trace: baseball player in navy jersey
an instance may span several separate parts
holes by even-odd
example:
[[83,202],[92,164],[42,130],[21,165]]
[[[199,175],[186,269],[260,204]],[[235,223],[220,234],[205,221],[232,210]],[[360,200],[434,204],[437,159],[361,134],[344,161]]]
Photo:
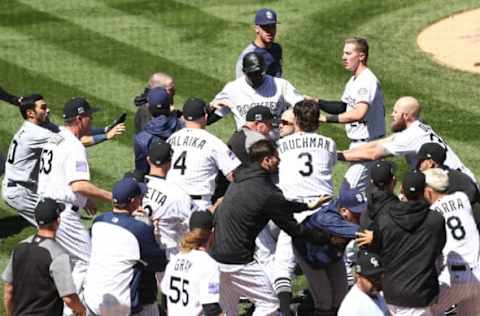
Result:
[[277,15],[275,11],[264,7],[256,12],[255,21],[255,40],[244,49],[237,60],[235,70],[236,74],[236,78],[243,76],[242,65],[243,57],[250,52],[256,52],[262,55],[265,61],[266,67],[266,73],[275,77],[282,77],[282,48],[280,44],[274,42],[277,30]]
[[244,75],[235,80],[226,84],[222,91],[217,94],[211,104],[213,107],[218,108],[215,112],[218,116],[223,117],[229,113],[233,113],[236,125],[238,131],[245,123],[246,114],[250,108],[259,105],[268,107],[277,119],[288,108],[303,100],[304,96],[295,89],[290,82],[284,79],[271,76],[265,73],[266,69],[265,62],[263,56],[255,52],[250,52],[245,55],[243,59],[242,68]]
[[183,115],[185,122],[185,127],[171,135],[168,139],[168,143],[172,146],[173,152],[171,169],[168,174],[167,179],[174,182],[188,194],[191,196],[194,202],[199,209],[204,210],[210,207],[212,203],[211,199],[215,190],[215,177],[220,170],[230,182],[233,178],[233,172],[240,164],[239,160],[223,141],[205,130],[207,122],[207,106],[202,100],[194,98],[189,98],[186,102],[183,108]]
[[[352,76],[347,83],[340,102],[319,101],[320,106],[324,111],[335,114],[329,114],[320,118],[321,122],[338,123],[345,124],[347,135],[351,142],[349,148],[354,148],[363,143],[383,137],[385,134],[385,116],[384,99],[378,79],[367,66],[369,47],[366,39],[358,37],[346,40],[343,50],[342,60],[345,68],[352,72]],[[358,188],[361,190],[365,190],[368,183],[368,163],[355,163],[350,166],[345,175],[344,181],[351,187]]]
[[186,233],[181,242],[181,249],[180,253],[172,257],[166,268],[164,277],[161,284],[161,290],[167,297],[167,307],[169,315],[197,315],[214,316],[223,315],[220,305],[220,273],[218,264],[207,252],[210,246],[213,223],[213,217],[211,213],[207,211],[194,211],[189,221],[189,225],[190,231]]
[[338,159],[349,161],[376,160],[392,155],[399,156],[404,156],[412,169],[417,167],[417,153],[423,144],[433,142],[441,144],[446,150],[446,157],[444,165],[451,169],[456,169],[466,174],[478,185],[474,175],[462,162],[449,145],[427,124],[421,121],[420,117],[421,107],[419,101],[412,97],[406,96],[398,99],[395,104],[392,113],[392,124],[391,128],[394,133],[388,137],[366,143],[346,151],[339,152]]
[[443,250],[443,260],[442,269],[439,276],[440,286],[440,292],[437,303],[431,308],[433,315],[444,315],[444,311],[453,305],[457,305],[457,315],[480,315],[480,235],[473,217],[471,205],[467,197],[463,192],[447,193],[448,187],[448,175],[443,169],[433,168],[424,171],[426,179],[425,198],[431,204],[430,208],[445,217],[445,226],[447,234],[447,241]]
[[84,135],[89,134],[91,126],[93,110],[87,100],[80,98],[74,98],[66,102],[63,112],[63,117],[65,121],[65,126],[60,128],[60,133],[52,135],[43,148],[40,160],[38,186],[38,194],[59,201],[66,204],[66,209],[61,215],[61,223],[56,238],[58,242],[70,254],[73,265],[73,277],[78,292],[80,292],[88,265],[90,254],[90,236],[80,218],[79,208],[86,208],[90,213],[95,213],[95,206],[92,199],[99,199],[105,201],[111,201],[112,196],[110,192],[100,189],[90,182],[90,172],[85,148],[78,139]]

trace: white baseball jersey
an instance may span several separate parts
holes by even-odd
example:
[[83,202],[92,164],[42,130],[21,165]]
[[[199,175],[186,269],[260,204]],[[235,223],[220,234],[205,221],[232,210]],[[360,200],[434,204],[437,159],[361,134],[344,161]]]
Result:
[[48,140],[53,134],[52,132],[28,121],[24,121],[24,123],[14,136],[10,144],[5,167],[5,174],[4,181],[8,180],[19,181],[30,183],[36,183],[38,175],[35,169],[35,167],[40,157],[42,148]]
[[363,102],[368,104],[368,110],[363,120],[356,122],[346,124],[346,129],[347,137],[352,140],[371,140],[379,138],[385,135],[385,117],[384,98],[381,90],[380,83],[376,77],[370,69],[366,68],[357,76],[352,76],[346,85],[345,89],[341,98],[342,102],[347,104],[347,112],[355,109],[357,103]]
[[477,182],[473,173],[464,165],[456,154],[440,136],[428,125],[417,120],[404,130],[393,134],[388,142],[382,144],[385,149],[391,154],[396,155],[403,155],[412,168],[416,168],[417,161],[416,156],[422,145],[426,143],[434,142],[438,143],[446,148],[446,158],[444,165],[448,166],[449,168],[458,170],[468,175],[476,184]]
[[389,315],[388,308],[382,294],[377,295],[377,297],[373,298],[369,296],[360,290],[356,284],[350,289],[341,304],[338,312],[338,316],[385,316]]
[[168,174],[167,179],[176,183],[189,195],[213,195],[215,188],[215,178],[219,170],[226,176],[241,164],[240,161],[224,142],[204,129],[183,128],[169,137],[168,142],[172,147],[173,151],[172,162],[171,168]]
[[182,252],[172,258],[167,265],[164,276],[161,283],[161,291],[167,296],[167,309],[169,315],[204,315],[201,305],[218,303],[220,298],[220,275],[218,263],[205,252],[198,250],[192,250],[185,253]]
[[162,247],[166,251],[167,259],[178,253],[180,240],[188,230],[188,222],[191,214],[194,208],[191,197],[175,184],[170,181],[166,181],[165,178],[149,175],[146,180],[148,191],[144,196],[142,203],[144,209],[149,215],[152,222],[155,223],[155,230],[159,232],[160,238],[160,243]]
[[336,145],[333,139],[315,133],[297,132],[278,140],[278,150],[280,159],[279,170],[279,186],[287,199],[292,199],[314,197],[323,194],[333,195],[333,185],[332,176],[333,168],[336,162]]
[[471,267],[477,266],[480,261],[480,236],[472,212],[472,208],[468,198],[464,192],[456,192],[455,193],[444,196],[432,204],[430,208],[440,213],[445,219],[447,235],[447,240],[443,250],[444,261],[449,264],[467,264]]
[[245,124],[247,111],[255,106],[264,106],[269,108],[276,117],[280,117],[283,112],[290,107],[303,100],[304,96],[295,89],[290,82],[284,79],[265,75],[265,79],[262,85],[256,89],[252,88],[246,81],[244,76],[237,79],[226,84],[222,91],[215,96],[214,100],[227,99],[235,105],[231,108],[225,107],[214,112],[222,117],[231,112],[233,113],[237,130],[240,130]]

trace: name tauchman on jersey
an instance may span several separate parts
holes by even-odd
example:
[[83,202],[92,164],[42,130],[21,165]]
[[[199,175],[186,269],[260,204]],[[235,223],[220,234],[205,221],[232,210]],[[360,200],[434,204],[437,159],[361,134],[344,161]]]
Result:
[[315,136],[306,138],[300,138],[290,139],[287,141],[281,142],[278,149],[279,153],[283,153],[289,150],[301,149],[310,148],[318,148],[323,149],[328,151],[332,151],[331,143],[328,139],[320,138]]

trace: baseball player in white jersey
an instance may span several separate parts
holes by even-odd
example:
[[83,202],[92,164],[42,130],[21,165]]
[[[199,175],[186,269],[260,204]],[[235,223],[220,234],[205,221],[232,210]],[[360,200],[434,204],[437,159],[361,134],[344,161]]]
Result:
[[192,213],[190,220],[190,230],[184,237],[181,244],[181,252],[172,258],[166,268],[164,277],[161,284],[161,289],[167,298],[167,307],[169,315],[190,315],[194,316],[201,315],[222,315],[222,310],[219,304],[220,296],[220,274],[218,264],[215,260],[211,258],[207,252],[213,225],[213,217],[211,213],[207,211],[197,211]]
[[87,268],[90,255],[90,237],[81,220],[79,212],[80,208],[85,208],[89,211],[95,211],[95,206],[90,199],[95,198],[110,202],[113,195],[109,192],[98,188],[90,182],[90,174],[85,147],[81,143],[79,139],[82,135],[89,134],[93,111],[88,102],[82,98],[74,98],[66,102],[63,112],[63,117],[65,121],[65,126],[60,128],[60,132],[53,135],[44,147],[40,160],[38,188],[39,195],[60,201],[66,205],[66,209],[61,215],[61,223],[56,235],[56,239],[61,246],[65,248],[71,257],[73,268],[72,274],[78,293],[80,293]]
[[168,142],[172,147],[173,151],[172,162],[171,168],[166,179],[174,182],[188,194],[189,194],[198,208],[204,210],[210,207],[212,203],[211,198],[215,189],[215,177],[220,170],[230,182],[232,179],[234,169],[238,167],[241,162],[229,148],[220,139],[206,131],[205,128],[207,122],[206,105],[201,99],[191,98],[185,102],[183,109],[183,115],[186,127],[176,132],[169,137]]
[[444,165],[452,169],[458,170],[466,174],[478,185],[474,175],[469,168],[466,167],[448,144],[428,125],[420,120],[420,115],[421,107],[418,101],[414,97],[400,97],[395,104],[392,113],[392,128],[393,134],[385,138],[367,143],[353,149],[340,152],[338,156],[340,160],[352,161],[371,160],[377,160],[392,155],[400,155],[405,157],[411,168],[417,168],[417,160],[416,155],[423,144],[433,142],[439,143],[446,148],[446,158]]
[[222,117],[229,113],[233,113],[236,125],[236,129],[240,130],[246,121],[246,114],[250,108],[260,105],[268,107],[276,117],[280,117],[283,112],[290,107],[303,100],[304,96],[295,89],[290,82],[284,79],[275,77],[265,74],[265,63],[262,56],[254,51],[246,54],[243,60],[243,71],[245,75],[233,81],[226,84],[222,91],[217,94],[211,104],[214,107],[219,108],[214,113]]
[[[332,139],[316,133],[319,123],[319,110],[314,101],[307,100],[296,104],[294,108],[295,122],[295,133],[278,140],[278,149],[280,161],[279,170],[279,186],[287,199],[305,202],[319,194],[332,196],[334,192],[332,175],[334,166],[336,162],[336,144]],[[347,290],[344,262],[341,260],[324,270],[314,270],[298,255],[296,255],[297,261],[300,265],[305,275],[314,300],[315,308],[319,310],[329,310],[338,307]],[[293,214],[297,221],[301,222],[317,210]],[[337,270],[345,278],[344,282],[330,282],[328,274],[338,274]],[[325,283],[332,284],[331,293],[325,293]],[[279,236],[279,241],[285,238],[292,239],[282,231]],[[335,288],[335,286],[342,287],[342,290]],[[291,251],[291,247],[284,251]],[[282,246],[287,243],[281,242]]]
[[440,287],[440,292],[437,303],[431,308],[433,315],[444,315],[444,311],[453,305],[457,304],[457,315],[480,315],[480,236],[472,212],[471,205],[467,196],[462,192],[456,192],[452,194],[447,194],[449,182],[447,172],[437,167],[424,171],[426,179],[425,198],[431,204],[430,208],[445,217],[447,240],[442,252],[443,256],[442,270],[439,275]]
[[33,94],[23,98],[20,107],[20,111],[25,121],[21,127],[14,136],[10,144],[5,169],[5,175],[2,186],[2,196],[6,204],[17,210],[18,214],[37,227],[34,217],[34,210],[37,204],[38,198],[36,191],[38,176],[37,164],[41,154],[43,146],[53,134],[52,132],[39,126],[46,120],[48,111],[47,105],[42,96],[38,94]]
[[195,207],[190,196],[174,183],[166,180],[166,177],[171,165],[172,150],[169,144],[161,140],[151,145],[147,159],[150,166],[150,173],[145,178],[148,190],[143,198],[142,205],[145,212],[150,218],[155,228],[157,240],[165,251],[168,260],[173,255],[178,254],[180,241],[183,236],[188,230],[188,220],[192,212]]
[[[319,118],[323,122],[341,123],[345,125],[347,136],[351,141],[349,149],[357,147],[363,143],[383,137],[385,134],[385,116],[384,99],[379,80],[367,66],[369,47],[366,39],[357,37],[346,40],[343,50],[342,60],[345,68],[351,71],[353,75],[346,85],[340,102],[319,101],[320,108],[328,112],[337,113],[337,109],[346,110],[342,113],[338,114],[328,114]],[[351,188],[356,188],[364,192],[368,183],[368,167],[369,163],[355,163],[350,166],[345,175],[345,180]],[[332,106],[335,110],[331,111]]]

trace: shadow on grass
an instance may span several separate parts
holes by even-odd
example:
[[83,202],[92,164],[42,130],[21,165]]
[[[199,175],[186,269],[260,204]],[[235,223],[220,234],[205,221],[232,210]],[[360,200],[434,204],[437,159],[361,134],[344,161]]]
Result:
[[5,217],[1,219],[0,220],[0,239],[3,239],[16,235],[21,232],[26,228],[28,227],[32,227],[32,225],[20,216],[16,215],[10,215],[12,216]]

